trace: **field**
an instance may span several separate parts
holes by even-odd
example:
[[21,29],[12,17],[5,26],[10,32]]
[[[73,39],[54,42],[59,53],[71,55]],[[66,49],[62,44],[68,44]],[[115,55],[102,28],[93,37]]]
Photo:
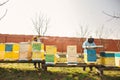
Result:
[[89,72],[89,68],[86,69],[86,71],[83,71],[82,68],[77,67],[73,68],[75,67],[49,67],[47,72],[41,70],[35,69],[32,63],[31,64],[25,63],[1,63],[0,66],[0,80],[120,80],[120,71],[104,71],[104,76],[100,76],[97,74],[95,69],[94,68],[93,72]]

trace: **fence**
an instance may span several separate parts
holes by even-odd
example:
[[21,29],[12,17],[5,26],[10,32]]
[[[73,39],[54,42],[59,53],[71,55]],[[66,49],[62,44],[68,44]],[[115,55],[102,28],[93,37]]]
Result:
[[[85,40],[84,38],[75,38],[61,37],[57,37],[47,36],[47,40],[46,38],[44,39],[43,37],[42,42],[46,45],[55,45],[57,47],[57,51],[60,52],[66,52],[67,50],[67,45],[77,45],[77,51],[78,53],[82,53],[83,52],[82,45]],[[97,45],[103,45],[104,47],[105,48],[97,49],[97,53],[99,53],[99,51],[120,51],[120,40],[105,39],[95,39],[96,46]],[[14,35],[4,34],[0,34],[0,43],[12,42],[17,43],[22,42],[31,41],[34,35]]]

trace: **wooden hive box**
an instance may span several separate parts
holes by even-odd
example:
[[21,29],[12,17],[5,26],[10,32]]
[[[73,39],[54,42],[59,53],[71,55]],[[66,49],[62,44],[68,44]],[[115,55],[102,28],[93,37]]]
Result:
[[116,66],[120,67],[120,52],[115,52],[115,66]]
[[1,43],[0,44],[0,60],[4,60],[5,48],[5,44]]
[[32,42],[32,60],[44,60],[45,59],[44,54],[44,44],[39,42]]
[[32,48],[30,43],[28,42],[23,42],[19,43],[20,45],[20,51],[19,60],[31,60],[32,58]]
[[4,60],[8,60],[8,61],[12,60],[13,48],[13,43],[5,43],[5,51]]
[[115,53],[106,51],[104,52],[100,52],[100,57],[101,55],[100,61],[101,59],[101,64],[105,66],[115,66],[115,61],[114,54]]
[[96,63],[96,58],[97,60],[96,54],[96,50],[92,49],[85,49],[84,52],[84,59],[85,63]]
[[76,45],[71,45],[67,46],[67,63],[72,65],[73,64],[77,64],[78,62],[78,60],[77,49]]
[[46,54],[45,58],[46,64],[55,64],[57,61],[57,56],[56,58],[57,50],[56,46],[52,45],[46,45]]

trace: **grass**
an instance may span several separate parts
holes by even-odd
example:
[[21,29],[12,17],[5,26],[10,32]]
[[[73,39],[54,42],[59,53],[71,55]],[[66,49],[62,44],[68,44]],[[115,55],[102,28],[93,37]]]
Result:
[[0,80],[120,80],[120,71],[105,71],[105,75],[101,77],[98,75],[97,74],[95,70],[95,68],[92,73],[89,73],[89,68],[86,69],[86,71],[83,71],[82,68],[76,67],[75,68],[73,67],[48,67],[48,71],[47,72],[40,70],[35,69],[33,65],[34,64],[20,63],[12,63],[14,64],[6,63],[1,63],[0,66]]

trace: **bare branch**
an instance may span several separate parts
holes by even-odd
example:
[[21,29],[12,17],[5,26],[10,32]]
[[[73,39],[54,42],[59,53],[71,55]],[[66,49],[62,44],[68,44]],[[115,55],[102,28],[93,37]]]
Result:
[[109,16],[113,18],[120,18],[120,16],[115,16],[115,12],[114,15],[109,14],[103,11],[104,14]]
[[4,18],[7,13],[7,8],[3,16],[1,18],[0,16],[0,20]]
[[6,1],[0,4],[0,6],[2,6],[8,2],[9,0]]
[[44,36],[48,28],[47,27],[49,23],[50,20],[48,19],[46,19],[45,29],[43,33],[43,37]]
[[[1,18],[0,16],[0,20],[4,18],[7,13],[7,8],[3,16]],[[0,3],[0,6],[2,6],[8,2],[10,0],[8,0],[2,3]]]

